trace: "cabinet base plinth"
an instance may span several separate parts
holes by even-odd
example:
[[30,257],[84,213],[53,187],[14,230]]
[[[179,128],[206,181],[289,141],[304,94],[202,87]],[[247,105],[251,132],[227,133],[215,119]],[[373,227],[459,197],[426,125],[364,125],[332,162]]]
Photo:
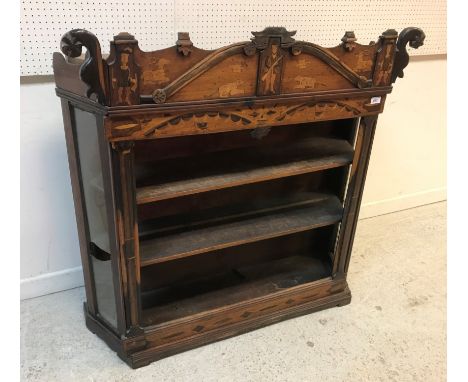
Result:
[[[163,336],[167,326],[147,327],[144,334],[131,338],[120,338],[96,317],[90,315],[85,306],[85,316],[88,329],[104,340],[111,349],[132,368],[144,367],[154,361],[185,351],[263,327],[288,319],[325,309],[349,304],[351,300],[351,293],[345,281],[345,288],[338,292],[334,292],[326,296],[297,305],[272,312],[266,312],[259,317],[249,320],[234,322],[212,330],[182,338],[175,337],[172,342],[169,335]],[[166,342],[162,343],[155,339],[161,338]],[[170,323],[167,325],[182,325],[179,323]],[[333,279],[329,284],[334,285]]]

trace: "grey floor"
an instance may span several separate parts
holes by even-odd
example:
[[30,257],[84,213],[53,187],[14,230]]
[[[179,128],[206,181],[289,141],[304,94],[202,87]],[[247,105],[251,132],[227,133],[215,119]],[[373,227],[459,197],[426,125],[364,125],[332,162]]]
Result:
[[23,381],[146,381],[343,381],[445,381],[446,374],[446,203],[438,203],[422,207],[359,221],[348,281],[354,298],[350,305],[304,316],[168,358],[137,370],[130,369],[100,340],[85,328],[82,312],[83,287],[21,302],[21,373]]

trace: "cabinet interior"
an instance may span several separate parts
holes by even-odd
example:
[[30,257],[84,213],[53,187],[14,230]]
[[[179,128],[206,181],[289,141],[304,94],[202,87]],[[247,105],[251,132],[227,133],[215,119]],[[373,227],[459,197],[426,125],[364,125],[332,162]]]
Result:
[[190,315],[257,298],[332,276],[334,243],[343,212],[343,204],[350,165],[353,159],[356,124],[355,119],[346,119],[221,133],[139,141],[135,143],[134,171],[136,186],[140,260],[142,317],[144,325],[156,325]]

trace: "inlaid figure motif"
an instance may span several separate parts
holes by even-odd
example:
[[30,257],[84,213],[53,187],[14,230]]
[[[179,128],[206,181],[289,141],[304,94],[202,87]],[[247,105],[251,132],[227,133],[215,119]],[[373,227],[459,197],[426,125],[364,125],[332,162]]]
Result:
[[259,75],[259,95],[268,95],[279,94],[282,69],[283,54],[280,48],[279,42],[275,41],[272,41],[268,48],[262,52],[262,63]]
[[128,105],[132,103],[131,101],[132,93],[134,93],[137,87],[137,81],[136,74],[133,69],[129,65],[129,57],[132,52],[130,48],[125,48],[120,54],[120,64],[119,66],[120,74],[117,79],[113,79],[115,85],[118,89],[118,98],[119,104],[124,105]]
[[265,65],[266,70],[262,76],[262,80],[264,83],[265,94],[269,94],[267,93],[276,94],[275,84],[280,73],[280,62],[283,58],[278,51],[279,47],[275,44],[271,46],[271,55],[266,58]]

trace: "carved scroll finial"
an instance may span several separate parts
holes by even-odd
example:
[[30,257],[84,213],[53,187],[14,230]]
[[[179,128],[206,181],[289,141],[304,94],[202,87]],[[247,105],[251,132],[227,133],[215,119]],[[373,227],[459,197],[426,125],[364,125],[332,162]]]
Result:
[[83,45],[87,50],[86,57],[80,68],[80,78],[88,87],[86,95],[90,97],[95,94],[99,103],[105,105],[106,103],[106,89],[102,56],[99,41],[95,35],[83,29],[75,29],[68,32],[62,37],[60,45],[62,53],[69,57],[77,57],[81,55]]
[[182,53],[184,56],[188,56],[192,51],[193,44],[190,39],[189,33],[187,32],[178,32],[178,39],[176,42],[178,52]]
[[397,49],[395,57],[393,69],[391,77],[391,82],[394,83],[397,77],[403,78],[404,74],[403,69],[408,65],[409,61],[409,56],[406,50],[406,45],[409,44],[412,48],[416,49],[423,45],[425,37],[425,33],[419,28],[413,27],[408,27],[403,30],[399,35],[396,48]]
[[342,46],[346,51],[350,52],[355,48],[357,39],[353,31],[346,31],[344,36],[343,36],[341,40],[342,42]]

